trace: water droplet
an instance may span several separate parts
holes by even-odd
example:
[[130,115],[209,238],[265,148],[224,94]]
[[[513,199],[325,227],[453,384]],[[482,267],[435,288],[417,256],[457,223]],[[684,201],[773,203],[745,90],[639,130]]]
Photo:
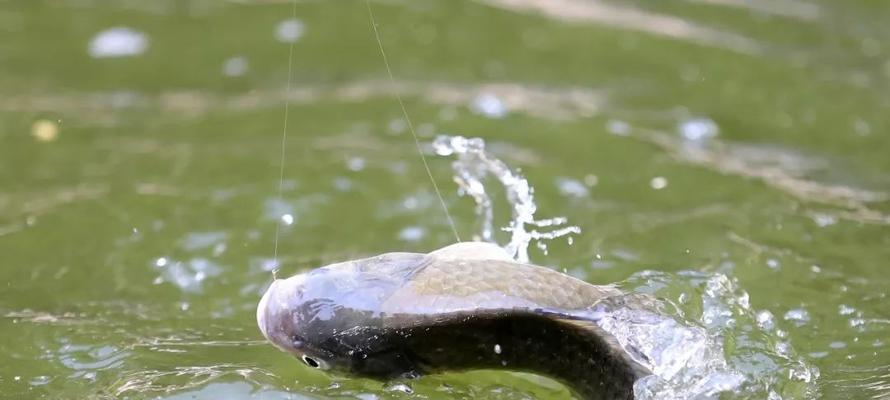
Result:
[[222,69],[224,75],[231,77],[237,77],[242,76],[248,71],[249,67],[248,61],[245,57],[241,56],[236,56],[228,59],[224,61]]
[[54,122],[49,120],[37,120],[32,124],[31,135],[37,140],[41,142],[52,142],[58,137],[59,129],[58,125]]
[[619,136],[628,136],[631,130],[631,126],[627,122],[615,119],[607,121],[606,128],[610,133]]
[[862,326],[866,324],[866,320],[862,318],[851,318],[848,322],[849,326],[852,328],[857,328]]
[[364,159],[359,157],[352,157],[347,162],[347,168],[355,172],[362,171],[365,167],[366,163]]
[[501,354],[502,352],[501,346],[499,344],[495,344],[494,349],[495,354]]
[[659,176],[652,178],[650,182],[650,186],[652,189],[659,190],[663,189],[668,186],[668,182],[666,178]]
[[294,219],[293,215],[289,214],[284,214],[281,216],[281,220],[283,224],[288,225],[288,226],[293,224],[294,223]]
[[52,379],[48,376],[42,375],[41,376],[37,376],[31,379],[29,383],[33,386],[42,386],[48,384],[51,380]]
[[476,97],[473,101],[470,107],[472,111],[490,118],[499,119],[505,117],[508,111],[506,106],[500,98],[493,94],[485,93]]
[[275,36],[278,41],[286,43],[291,43],[295,42],[303,35],[305,28],[303,22],[298,19],[287,19],[279,23],[276,28]]
[[351,190],[353,186],[353,182],[349,179],[344,177],[338,177],[334,179],[333,184],[334,188],[342,192],[346,192]]
[[853,127],[856,134],[860,136],[867,136],[871,134],[871,125],[867,121],[860,119],[856,119],[853,124]]
[[837,222],[837,218],[832,215],[824,213],[813,213],[812,218],[818,227],[824,227],[833,225]]
[[829,347],[833,349],[841,349],[846,347],[847,346],[846,343],[839,341],[834,341],[829,344]]
[[715,137],[718,135],[719,129],[716,123],[712,120],[708,118],[693,118],[681,122],[678,129],[685,140],[696,142],[701,142]]
[[767,331],[771,331],[775,326],[775,320],[773,314],[770,312],[765,310],[757,313],[756,318],[757,323],[760,328]]
[[395,118],[389,122],[388,127],[388,132],[391,134],[400,134],[404,132],[407,128],[407,124],[403,118]]
[[405,394],[410,394],[414,393],[413,389],[408,385],[404,383],[396,383],[391,385],[386,388],[387,391],[398,392],[407,393]]
[[842,315],[848,315],[853,314],[856,310],[852,307],[844,304],[840,304],[842,305],[839,305],[839,314]]
[[127,27],[115,27],[100,32],[92,39],[89,45],[88,52],[91,57],[96,58],[128,57],[142,54],[148,48],[148,39],[145,34]]
[[778,260],[770,258],[766,260],[766,264],[769,268],[774,269],[778,269],[780,266],[780,264]]
[[168,263],[168,259],[164,257],[159,257],[159,258],[155,260],[155,266],[158,267],[163,267],[167,265]]
[[589,193],[588,188],[584,184],[579,181],[569,178],[557,178],[556,183],[559,190],[562,195],[569,197],[573,197],[578,198],[587,197]]
[[799,327],[804,325],[810,321],[810,316],[808,312],[804,309],[800,308],[801,309],[795,309],[789,310],[784,316],[784,320],[792,322]]
[[399,232],[398,236],[400,240],[409,241],[413,242],[421,240],[425,236],[425,232],[424,228],[417,226],[410,226],[404,228]]

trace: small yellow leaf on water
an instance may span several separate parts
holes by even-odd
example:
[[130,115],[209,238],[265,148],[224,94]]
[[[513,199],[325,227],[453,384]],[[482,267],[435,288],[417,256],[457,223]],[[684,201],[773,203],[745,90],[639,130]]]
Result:
[[44,142],[49,142],[53,141],[57,138],[59,131],[58,123],[48,120],[38,120],[33,123],[31,131],[32,136],[39,141]]

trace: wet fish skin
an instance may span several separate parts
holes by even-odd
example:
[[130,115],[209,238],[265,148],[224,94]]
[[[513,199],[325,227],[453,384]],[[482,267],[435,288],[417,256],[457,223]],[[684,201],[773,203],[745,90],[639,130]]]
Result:
[[260,330],[274,345],[301,358],[309,365],[337,372],[385,380],[453,370],[482,369],[505,369],[532,372],[552,377],[563,382],[583,399],[625,399],[633,397],[633,382],[650,373],[630,357],[612,337],[597,326],[594,307],[601,299],[622,294],[614,287],[593,285],[547,268],[514,262],[497,246],[481,243],[459,243],[428,254],[393,253],[326,266],[286,279],[275,280],[259,304],[257,314]]

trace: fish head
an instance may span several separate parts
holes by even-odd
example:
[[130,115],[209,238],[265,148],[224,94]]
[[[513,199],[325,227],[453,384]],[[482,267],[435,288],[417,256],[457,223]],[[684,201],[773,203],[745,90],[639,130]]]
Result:
[[307,274],[300,274],[287,279],[274,279],[262,297],[257,308],[257,323],[262,334],[269,342],[282,351],[292,354],[310,367],[327,370],[332,367],[332,355],[313,345],[311,333],[308,329],[308,324],[303,323],[305,315],[300,315],[304,307],[300,307],[302,301]]
[[257,306],[257,323],[264,337],[277,348],[293,355],[310,367],[369,377],[387,378],[412,369],[404,364],[404,357],[392,351],[391,336],[385,335],[383,303],[426,261],[425,255],[410,253],[390,253],[379,256],[329,265],[284,279],[274,279]]

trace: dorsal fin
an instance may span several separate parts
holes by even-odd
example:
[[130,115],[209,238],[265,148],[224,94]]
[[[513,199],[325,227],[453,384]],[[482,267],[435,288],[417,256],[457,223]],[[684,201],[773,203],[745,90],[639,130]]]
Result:
[[485,242],[461,242],[441,248],[430,253],[430,255],[435,257],[440,260],[450,260],[454,259],[467,260],[488,260],[515,261],[505,250],[496,244]]

